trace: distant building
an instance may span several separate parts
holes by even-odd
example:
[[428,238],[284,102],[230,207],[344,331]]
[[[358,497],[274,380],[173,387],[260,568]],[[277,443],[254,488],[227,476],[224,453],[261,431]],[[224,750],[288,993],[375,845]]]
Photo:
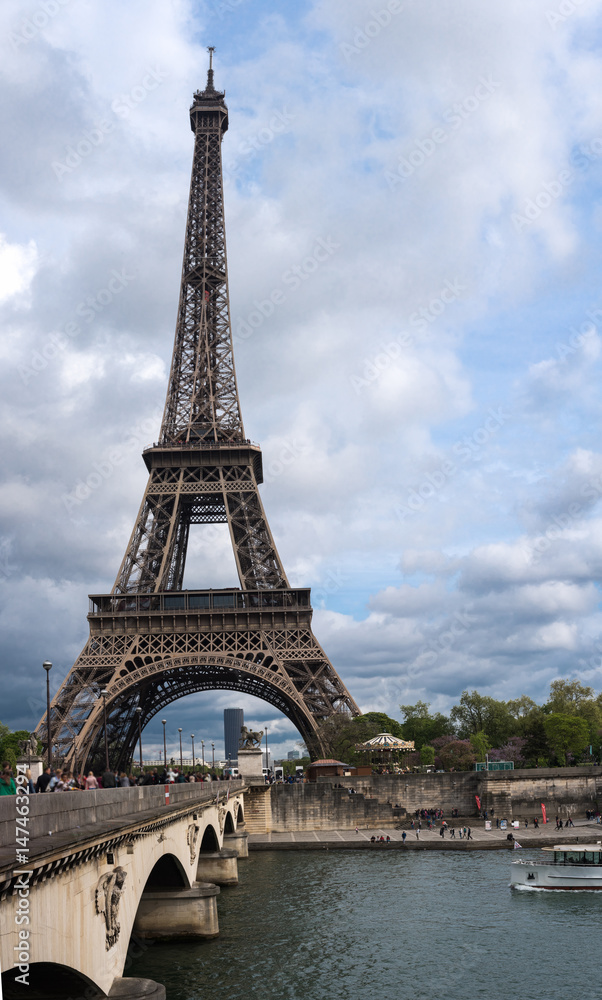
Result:
[[300,757],[300,752],[297,750],[293,750],[288,752],[287,757],[288,760],[292,760],[299,759]]
[[226,759],[234,761],[238,759],[238,753],[241,729],[244,724],[244,711],[240,708],[229,708],[224,710],[224,729],[225,755]]

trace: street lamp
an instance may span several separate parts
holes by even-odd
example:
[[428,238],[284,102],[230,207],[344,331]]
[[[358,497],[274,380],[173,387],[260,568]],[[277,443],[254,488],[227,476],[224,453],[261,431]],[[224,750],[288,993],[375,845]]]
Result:
[[215,745],[213,741],[212,742],[211,744],[212,748],[212,771],[216,770],[215,769],[214,756],[214,751]]
[[163,727],[163,732],[164,754],[164,769],[167,770],[166,751],[166,728],[165,730],[166,723],[166,719],[161,720]]
[[140,770],[142,775],[143,763],[142,747],[141,732],[141,720],[142,708],[138,706],[135,710],[137,715],[138,729],[139,748],[140,758]]
[[194,742],[194,734],[191,734],[192,746],[192,771],[194,775],[195,763]]
[[202,763],[203,771],[205,766],[204,749],[204,740],[201,740],[202,752]]
[[43,661],[43,668],[46,672],[46,683],[47,705],[47,760],[48,766],[52,767],[52,747],[51,730],[50,697],[49,674],[53,664],[49,661]]
[[183,765],[182,742],[182,729],[180,726],[178,729],[179,734],[180,752],[180,766],[182,773],[183,771]]
[[266,770],[270,771],[269,770],[269,762],[268,739],[268,728],[267,723],[265,727],[266,749]]
[[106,700],[108,694],[108,690],[102,690],[101,695],[103,699],[104,730],[105,752],[105,758],[106,770],[109,771],[109,759],[108,742],[107,723]]

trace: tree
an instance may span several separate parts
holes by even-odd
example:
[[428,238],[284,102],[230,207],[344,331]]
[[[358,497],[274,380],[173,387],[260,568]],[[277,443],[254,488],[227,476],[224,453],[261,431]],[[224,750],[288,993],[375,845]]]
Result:
[[565,766],[567,753],[578,757],[589,743],[589,727],[584,719],[574,716],[558,713],[552,713],[544,720],[544,727],[549,744],[555,753],[560,766]]
[[511,737],[505,745],[499,748],[496,748],[489,751],[489,761],[510,761],[514,763],[515,767],[520,767],[524,766],[526,759],[524,751],[527,743],[525,739],[518,737]]
[[16,758],[21,755],[20,743],[28,740],[30,736],[29,732],[24,730],[12,732],[9,727],[4,724],[0,723],[0,764],[8,761],[12,768],[16,768]]
[[453,706],[450,713],[450,719],[456,726],[458,736],[463,739],[469,738],[472,733],[487,732],[494,745],[498,745],[516,733],[516,723],[505,702],[496,700],[488,696],[483,696],[475,690],[471,692],[464,691],[461,696],[459,705]]
[[529,697],[525,695],[521,695],[520,698],[509,700],[506,704],[508,711],[512,717],[516,720],[522,719],[532,711],[538,708],[537,704]]
[[434,765],[435,761],[435,748],[431,746],[423,745],[420,751],[420,760],[421,764],[426,766],[430,765]]
[[475,762],[475,755],[472,746],[468,740],[451,740],[439,748],[437,752],[443,763],[445,770],[470,770]]
[[491,744],[487,735],[484,732],[472,733],[469,741],[475,754],[477,761],[485,761],[487,753],[491,748]]
[[418,751],[426,744],[430,744],[433,739],[444,735],[450,731],[451,725],[449,719],[440,713],[430,714],[430,704],[420,701],[413,705],[401,705],[400,707],[404,720],[401,726],[402,738],[406,740],[413,740]]

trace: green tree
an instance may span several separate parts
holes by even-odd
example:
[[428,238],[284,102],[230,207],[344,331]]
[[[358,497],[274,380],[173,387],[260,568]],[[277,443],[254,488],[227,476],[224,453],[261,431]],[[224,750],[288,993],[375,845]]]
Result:
[[4,724],[0,723],[0,764],[8,760],[14,771],[17,758],[21,753],[19,743],[29,740],[30,733],[24,730],[12,732],[9,727]]
[[435,750],[433,746],[423,745],[420,750],[420,760],[422,765],[434,765],[435,761]]
[[563,767],[566,763],[566,755],[570,752],[574,757],[580,755],[589,743],[589,727],[584,719],[574,716],[558,713],[552,713],[545,718],[544,726],[548,742],[556,755],[558,762]]
[[510,700],[506,704],[508,711],[513,718],[518,721],[528,715],[529,713],[538,708],[537,704],[529,697],[525,695],[521,695],[519,698]]
[[401,705],[400,709],[404,720],[401,725],[402,738],[406,740],[413,740],[418,751],[425,745],[429,744],[436,738],[450,733],[451,725],[449,718],[440,713],[430,714],[430,704],[419,700],[415,705]]
[[516,734],[517,724],[505,702],[496,700],[488,696],[484,696],[475,691],[470,692],[464,691],[461,696],[459,705],[453,706],[450,713],[450,719],[457,729],[457,735],[462,739],[468,739],[472,733],[487,732],[494,746],[499,746],[506,742],[509,737]]
[[487,735],[483,732],[479,732],[471,734],[469,741],[475,754],[477,761],[481,762],[485,761],[487,754],[491,748],[491,744]]

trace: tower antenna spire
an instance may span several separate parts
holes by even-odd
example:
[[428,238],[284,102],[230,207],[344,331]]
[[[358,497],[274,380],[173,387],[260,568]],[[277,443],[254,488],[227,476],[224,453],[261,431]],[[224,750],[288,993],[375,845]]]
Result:
[[212,59],[215,48],[214,46],[209,46],[207,49],[209,53],[209,64],[207,80],[207,90],[212,91],[214,90],[214,72],[212,66]]

